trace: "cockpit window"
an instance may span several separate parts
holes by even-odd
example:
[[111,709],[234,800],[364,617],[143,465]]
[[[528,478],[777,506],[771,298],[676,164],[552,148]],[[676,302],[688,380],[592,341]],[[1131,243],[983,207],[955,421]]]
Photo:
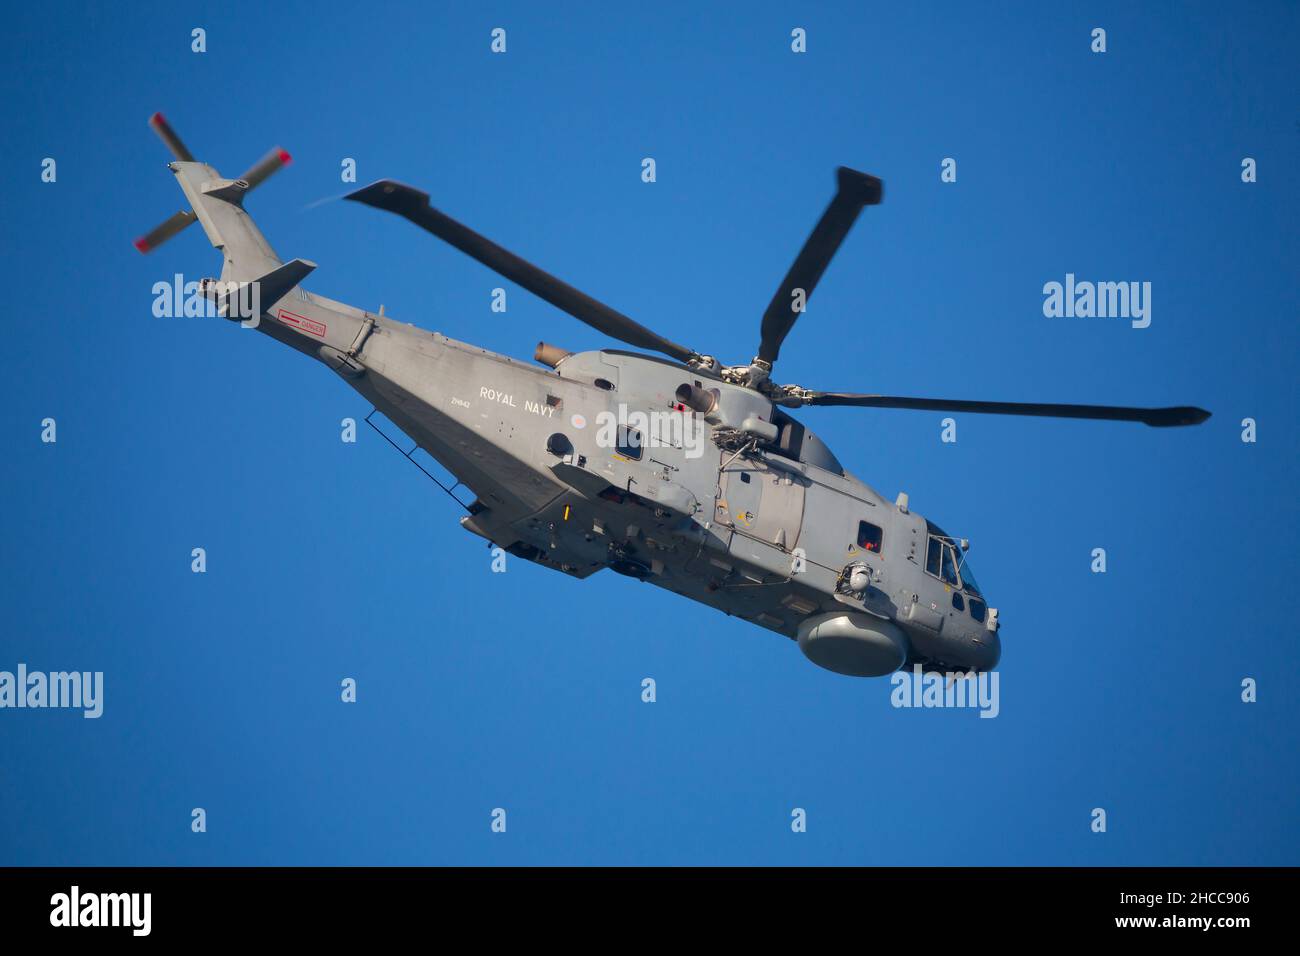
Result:
[[940,577],[943,582],[954,587],[959,586],[960,582],[958,577],[954,546],[948,542],[942,542],[942,561]]
[[930,534],[927,553],[926,571],[953,587],[960,587],[969,594],[978,596],[982,595],[958,541],[940,528],[927,520],[927,529]]
[[860,521],[858,529],[857,546],[863,550],[872,552],[877,554],[881,553],[883,532],[881,528],[867,521]]
[[957,546],[949,539],[932,533],[928,542],[926,568],[927,572],[937,577],[945,583],[954,588],[960,587],[960,578],[958,572],[959,560],[957,556]]

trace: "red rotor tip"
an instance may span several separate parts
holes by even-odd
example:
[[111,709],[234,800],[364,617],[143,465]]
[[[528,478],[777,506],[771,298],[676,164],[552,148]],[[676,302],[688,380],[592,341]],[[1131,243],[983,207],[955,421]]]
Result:
[[286,165],[290,163],[291,157],[289,153],[284,149],[280,149],[278,157],[282,165]]
[[150,125],[157,125],[164,124],[165,120],[161,112],[155,112],[150,119]]
[[142,237],[135,240],[133,244],[138,251],[142,253],[147,253],[150,249],[150,245],[145,237]]

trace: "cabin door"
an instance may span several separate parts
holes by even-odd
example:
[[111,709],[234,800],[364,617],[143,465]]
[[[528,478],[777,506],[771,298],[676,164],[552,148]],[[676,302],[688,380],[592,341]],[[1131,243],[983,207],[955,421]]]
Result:
[[802,524],[805,488],[797,476],[772,468],[760,460],[737,459],[728,465],[722,476],[722,496],[718,503],[717,521],[742,533],[788,552],[796,546]]

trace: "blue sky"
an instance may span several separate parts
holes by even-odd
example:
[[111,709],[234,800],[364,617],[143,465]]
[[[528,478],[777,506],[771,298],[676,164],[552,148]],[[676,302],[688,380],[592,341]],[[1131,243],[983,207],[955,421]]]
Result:
[[[82,11],[69,5],[15,7],[3,38],[3,276],[8,298],[0,476],[6,501],[0,669],[103,670],[106,708],[99,721],[60,711],[0,711],[0,864],[1297,864],[1296,614],[1296,258],[1296,6],[1183,4],[965,5],[635,5],[395,7],[379,4],[168,4]],[[892,709],[888,684],[822,672],[776,635],[608,572],[582,583],[518,561],[500,575],[447,499],[367,429],[354,446],[339,442],[339,420],[370,409],[318,364],[219,322],[151,316],[153,282],[215,274],[220,260],[196,228],[145,258],[130,241],[184,203],[146,118],[161,108],[198,157],[235,176],[275,143],[295,159],[247,204],[279,254],[319,262],[309,289],[509,354],[527,357],[540,337],[574,351],[610,343],[522,291],[491,313],[493,273],[395,219],[341,202],[340,161],[355,158],[361,183],[390,176],[421,186],[443,210],[671,338],[738,363],[754,353],[760,314],[848,164],[885,179],[885,201],[858,221],[783,351],[777,378],[817,388],[943,397],[1208,407],[1215,417],[1195,430],[959,415],[957,443],[943,444],[936,413],[815,408],[801,414],[860,478],[973,543],[969,559],[1002,619],[1001,715]],[[1152,282],[1152,324],[1043,317],[1041,287],[1065,277]],[[358,680],[358,703],[339,702],[341,678]],[[489,53],[489,31],[507,29],[507,54]],[[489,832],[492,808],[507,808],[508,833]],[[1108,833],[1089,832],[1092,808],[1108,810]],[[791,28],[807,29],[808,53],[790,52]],[[207,809],[208,833],[190,832],[191,808]],[[1242,157],[1258,160],[1258,183],[1240,181]],[[190,573],[193,547],[208,551],[208,573]],[[207,29],[207,53],[190,52],[191,28]],[[58,420],[57,444],[39,441],[44,417]],[[1094,547],[1107,549],[1108,573],[1089,571]],[[1258,703],[1240,702],[1244,677],[1258,680]],[[957,183],[940,183],[943,158],[958,160]],[[1089,52],[1095,26],[1107,29],[1107,53]],[[1244,417],[1258,420],[1258,442],[1239,440]],[[40,182],[42,158],[57,159],[57,182]],[[793,807],[808,811],[807,833],[790,831]],[[657,703],[639,700],[645,676],[657,680]],[[645,156],[657,159],[657,183],[640,181]]]

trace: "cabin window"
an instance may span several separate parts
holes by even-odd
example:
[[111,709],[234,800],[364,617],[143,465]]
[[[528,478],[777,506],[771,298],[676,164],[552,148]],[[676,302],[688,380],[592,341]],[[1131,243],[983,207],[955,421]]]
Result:
[[969,609],[971,617],[978,623],[984,623],[986,616],[986,605],[984,601],[972,596],[969,601]]
[[641,432],[623,425],[617,427],[617,454],[632,460],[641,460],[643,451],[642,438]]
[[952,607],[958,611],[965,611],[965,601],[962,594],[955,590],[952,594]]
[[859,521],[857,537],[857,546],[863,550],[878,554],[881,552],[883,532],[881,528],[867,521]]
[[933,576],[938,577],[940,570],[940,556],[941,546],[939,540],[933,536],[929,538],[927,554],[926,571]]

